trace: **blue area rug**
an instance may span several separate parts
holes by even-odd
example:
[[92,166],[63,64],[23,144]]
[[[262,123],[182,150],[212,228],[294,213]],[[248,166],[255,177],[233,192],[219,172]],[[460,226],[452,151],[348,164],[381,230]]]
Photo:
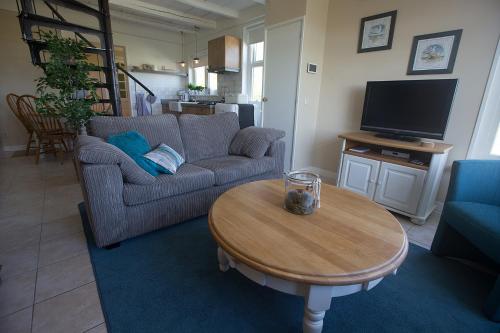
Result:
[[[126,332],[238,332],[302,332],[303,298],[281,293],[256,284],[234,270],[223,273],[218,270],[215,244],[209,233],[206,216],[123,242],[120,247],[111,250],[99,249],[94,244],[86,220],[85,210],[80,207],[103,310],[109,333]],[[483,274],[457,262],[433,256],[430,252],[411,244],[408,257],[395,276],[389,276],[370,291],[333,299],[331,308],[326,314],[323,332],[433,332],[486,332],[499,333],[500,324],[488,321],[481,312],[481,306],[494,281],[494,277]]]

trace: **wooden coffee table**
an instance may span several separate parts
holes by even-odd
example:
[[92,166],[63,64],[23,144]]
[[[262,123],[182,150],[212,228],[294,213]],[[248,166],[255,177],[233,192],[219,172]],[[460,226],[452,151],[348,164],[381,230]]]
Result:
[[394,274],[406,256],[408,248],[407,236],[400,224],[387,210],[364,197],[348,191],[323,184],[321,192],[321,207],[311,215],[303,216],[291,214],[283,209],[284,189],[283,180],[253,182],[239,186],[226,192],[214,203],[209,214],[209,227],[218,245],[219,268],[224,271],[232,267],[255,282],[279,291],[305,297],[305,310],[303,320],[303,332],[321,332],[325,313],[330,307],[332,297],[344,296],[373,288],[388,274]]

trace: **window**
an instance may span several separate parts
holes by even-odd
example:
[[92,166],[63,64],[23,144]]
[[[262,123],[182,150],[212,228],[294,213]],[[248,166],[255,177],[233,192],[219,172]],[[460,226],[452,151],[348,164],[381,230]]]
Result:
[[500,121],[498,125],[498,126],[493,143],[490,153],[491,155],[500,156]]
[[250,84],[249,88],[250,96],[250,102],[259,102],[262,100],[263,82],[264,55],[264,42],[258,42],[249,45],[249,49],[250,53],[249,62],[250,67],[249,74],[249,80]]
[[210,95],[217,95],[217,73],[208,73],[208,86],[210,93]]
[[207,66],[200,66],[193,68],[193,76],[192,83],[197,86],[202,86],[209,89],[208,91],[212,96],[217,94],[217,73],[208,73]]
[[201,67],[196,67],[193,69],[194,77],[194,84],[197,86],[201,86],[206,87],[206,67],[204,66],[199,66]]
[[474,133],[468,153],[467,158],[476,159],[500,159],[500,40],[497,49],[486,88]]

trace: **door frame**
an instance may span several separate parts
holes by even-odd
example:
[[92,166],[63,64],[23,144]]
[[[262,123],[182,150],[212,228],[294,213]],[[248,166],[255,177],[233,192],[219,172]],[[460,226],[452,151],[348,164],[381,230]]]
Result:
[[[300,24],[300,36],[299,59],[297,79],[297,84],[295,94],[295,100],[293,114],[294,123],[292,137],[291,157],[290,166],[290,170],[294,170],[294,162],[296,142],[296,137],[298,114],[299,101],[298,99],[300,88],[300,84],[302,76],[301,66],[302,66],[303,51],[304,29],[304,23],[305,17],[301,16],[295,18],[283,21],[269,26],[265,26],[264,33],[264,55],[263,88],[263,97],[265,97],[266,87],[266,60],[268,56],[268,31],[282,26],[288,25],[292,23],[299,22]],[[264,101],[262,104],[262,112],[261,123],[264,124],[266,103]]]

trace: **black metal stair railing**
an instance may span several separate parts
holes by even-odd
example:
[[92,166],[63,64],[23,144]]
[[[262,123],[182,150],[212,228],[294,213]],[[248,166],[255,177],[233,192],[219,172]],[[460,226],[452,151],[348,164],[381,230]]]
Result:
[[[46,44],[42,41],[38,40],[33,37],[33,27],[40,28],[49,28],[58,31],[66,31],[73,32],[75,37],[85,42],[88,46],[85,51],[86,53],[95,54],[102,57],[104,64],[98,66],[98,70],[104,74],[105,81],[101,80],[96,84],[96,88],[107,89],[109,98],[102,98],[98,101],[103,105],[110,103],[113,115],[117,116],[121,115],[121,107],[118,82],[117,77],[117,70],[120,70],[137,84],[141,86],[149,95],[154,96],[154,93],[135,77],[124,68],[115,63],[109,11],[109,7],[108,0],[98,0],[98,10],[74,0],[43,0],[44,5],[49,9],[52,14],[52,18],[37,14],[35,0],[20,0],[21,3],[19,15],[19,19],[23,38],[28,44],[33,64],[43,67],[42,53],[46,48]],[[69,22],[61,15],[55,6],[61,6],[78,12],[96,17],[99,25],[99,29],[91,28]],[[98,38],[101,47],[97,47],[82,34],[92,35]]]

